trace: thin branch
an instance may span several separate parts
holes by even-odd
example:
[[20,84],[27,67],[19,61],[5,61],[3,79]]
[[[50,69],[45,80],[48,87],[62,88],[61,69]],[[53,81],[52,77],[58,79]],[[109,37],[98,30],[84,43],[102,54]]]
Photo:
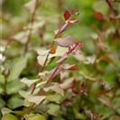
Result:
[[113,6],[113,1],[111,0],[106,0],[106,2],[113,13],[116,14],[116,11]]
[[[63,59],[60,63],[59,62],[57,66],[51,75],[46,83],[43,88],[48,86],[52,81],[54,76],[58,70],[59,68],[63,63],[66,59]],[[75,46],[69,50],[66,54],[68,55],[73,52],[73,50],[80,44],[78,43],[76,44],[75,45]],[[44,93],[43,89],[40,90],[40,95],[43,95]],[[63,56],[62,55],[62,57],[63,57]]]
[[[50,53],[49,51],[44,62],[43,67],[42,67],[40,72],[44,72],[43,71],[47,63]],[[54,41],[53,41],[50,46],[50,48],[54,45]]]
[[35,8],[32,14],[30,21],[30,25],[28,37],[27,42],[25,46],[25,54],[28,50],[30,41],[31,41],[32,35],[32,31],[35,19],[36,12],[39,5],[39,0],[36,0],[35,4]]

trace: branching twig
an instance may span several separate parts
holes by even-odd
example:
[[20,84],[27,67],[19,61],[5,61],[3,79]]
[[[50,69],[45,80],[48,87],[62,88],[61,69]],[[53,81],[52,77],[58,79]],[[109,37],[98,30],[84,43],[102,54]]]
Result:
[[[58,70],[61,65],[63,64],[66,59],[64,59],[60,62],[59,62],[57,66],[51,75],[46,83],[42,89],[41,88],[39,94],[42,95],[44,94],[44,90],[43,89],[49,85],[52,81],[54,76]],[[74,47],[68,50],[70,51],[66,52],[66,54],[64,54],[61,58],[65,55],[68,55],[72,53],[79,45],[79,43],[76,43]],[[37,106],[35,104],[31,104],[33,105],[29,107],[27,112],[29,112],[35,108]]]
[[[59,62],[57,66],[51,75],[48,80],[44,86],[45,87],[47,87],[51,82],[55,74],[58,70],[61,65],[63,64],[66,59],[63,59],[60,63]],[[68,55],[74,51],[72,50],[76,50],[75,49],[79,44],[80,43],[76,43],[74,47],[70,49],[69,50],[67,53],[62,56],[63,58],[64,55]],[[44,92],[42,88],[40,91],[40,95],[43,95]]]

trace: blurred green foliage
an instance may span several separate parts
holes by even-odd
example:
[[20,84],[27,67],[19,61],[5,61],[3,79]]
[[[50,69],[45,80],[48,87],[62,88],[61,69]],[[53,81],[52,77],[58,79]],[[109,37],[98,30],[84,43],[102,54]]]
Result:
[[[1,8],[0,13],[0,24],[1,28],[0,35],[0,119],[5,120],[54,120],[119,120],[120,118],[120,54],[120,0],[112,0],[112,6],[114,11],[110,7],[105,0],[41,0],[41,3],[36,12],[31,38],[29,42],[30,44],[27,46],[27,42],[29,37],[30,24],[30,18],[33,16],[30,12],[34,4],[31,4],[26,10],[25,5],[31,1],[29,0],[3,0],[2,4],[0,3]],[[64,64],[69,65],[75,64],[79,67],[76,71],[63,70],[64,66],[58,71],[49,87],[45,89],[45,95],[41,96],[40,97],[39,92],[42,88],[52,72],[57,65],[57,61],[61,58],[61,52],[57,51],[55,56],[49,59],[44,71],[40,72],[42,65],[43,57],[39,55],[49,50],[50,44],[54,39],[54,31],[59,28],[60,25],[65,22],[63,14],[67,8],[70,11],[74,10],[78,11],[79,15],[74,14],[71,19],[77,19],[78,23],[72,25],[63,32],[60,37],[71,35],[80,42],[83,42],[83,46],[77,55],[70,55],[67,59]],[[34,110],[30,109],[33,103],[35,103],[40,102],[36,106]],[[30,90],[34,88],[34,83],[36,85],[34,94],[30,94]],[[68,87],[67,89],[61,89],[61,86]],[[57,43],[53,46],[57,49]],[[61,47],[59,50],[64,51]],[[25,48],[28,47],[28,50]]]

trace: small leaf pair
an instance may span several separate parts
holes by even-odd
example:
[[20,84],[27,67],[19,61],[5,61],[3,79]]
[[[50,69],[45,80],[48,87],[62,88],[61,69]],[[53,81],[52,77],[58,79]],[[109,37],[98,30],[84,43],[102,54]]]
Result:
[[77,14],[77,11],[73,9],[71,13],[70,14],[69,10],[66,9],[64,13],[64,19],[67,20],[74,14]]

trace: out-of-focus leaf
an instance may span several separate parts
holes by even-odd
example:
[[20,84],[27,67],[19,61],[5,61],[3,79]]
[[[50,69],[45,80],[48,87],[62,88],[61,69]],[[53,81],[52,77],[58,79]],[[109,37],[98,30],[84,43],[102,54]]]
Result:
[[25,107],[29,107],[33,105],[33,103],[28,101],[28,100],[25,99],[24,104]]
[[[41,72],[38,74],[41,79],[44,80],[48,79],[50,75],[50,71],[43,71],[45,72]],[[39,84],[43,83],[44,85],[44,82],[47,82],[45,81],[44,81]]]
[[[37,57],[38,63],[42,66],[43,66],[46,59],[47,55],[49,51],[49,50],[40,49],[40,51],[39,49],[37,53],[40,55]],[[49,63],[49,60],[46,62]]]
[[78,111],[75,107],[74,109],[74,113],[77,119],[80,119],[85,120],[86,118],[87,117],[83,114],[78,112]]
[[22,81],[21,82],[25,84],[29,87],[33,84],[39,81],[39,79],[30,79],[24,78],[20,80]]
[[94,55],[89,57],[88,58],[87,56],[83,62],[86,64],[93,64],[95,62],[96,58],[96,56]]
[[108,4],[107,6],[106,1],[99,1],[99,0],[95,2],[93,6],[93,9],[98,12],[100,12],[104,15],[106,15],[109,9]]
[[0,100],[0,109],[5,106],[5,102],[1,97]]
[[2,120],[17,120],[19,119],[15,116],[11,114],[5,114],[2,118]]
[[97,99],[105,105],[109,107],[111,107],[111,102],[108,100],[104,98],[100,97]]
[[0,75],[0,84],[3,84],[5,79],[3,75],[2,74],[1,72]]
[[7,104],[9,108],[13,109],[23,106],[24,101],[23,100],[23,99],[18,96],[13,95],[10,99],[9,99]]
[[50,94],[46,96],[46,100],[48,100],[50,102],[54,102],[60,104],[61,103],[63,99],[61,95],[57,93],[55,94]]
[[60,72],[60,80],[63,80],[69,76],[69,75],[68,71],[63,71],[65,70],[61,71]]
[[11,66],[10,75],[8,76],[8,80],[14,80],[18,79],[18,78],[23,70],[25,69],[27,64],[28,58],[28,56],[20,56],[22,57],[18,58],[14,61],[13,62]]
[[28,120],[45,120],[45,117],[43,115],[39,114],[28,114],[30,115],[25,115],[25,119]]
[[[29,25],[24,28],[25,30],[26,31],[22,31],[13,36],[12,38],[21,43],[24,44],[27,42],[29,34],[30,34],[31,25]],[[45,22],[43,21],[39,21],[41,22],[35,22],[32,27],[32,34],[38,33],[37,32],[38,30],[44,26]]]
[[114,100],[112,102],[114,108],[119,115],[120,115],[120,106],[119,101],[120,103],[120,98],[118,97],[114,98]]
[[20,90],[19,92],[20,96],[23,96],[21,97],[26,98],[30,95],[30,91],[26,91]]
[[57,116],[59,112],[60,108],[60,106],[56,104],[51,103],[51,104],[48,105],[48,112],[50,115]]
[[26,98],[29,102],[36,103],[34,104],[39,105],[44,99],[45,101],[46,96],[39,96],[31,95]]
[[7,87],[7,94],[19,93],[17,92],[26,86],[25,85],[19,81],[17,79],[16,81],[12,81],[8,82]]
[[[38,5],[40,4],[40,0],[32,0],[30,1],[23,6],[31,13],[33,13]],[[36,3],[37,1],[37,5]]]
[[68,78],[70,79],[66,79],[61,85],[60,83],[61,88],[66,90],[67,89],[71,87],[72,86],[72,82],[75,80],[72,78]]
[[49,92],[49,91],[53,91],[62,95],[63,96],[64,95],[64,91],[63,90],[60,86],[60,85],[56,83],[52,86],[44,88],[44,91]]
[[68,37],[60,38],[55,39],[55,43],[56,41],[58,45],[62,47],[69,47],[77,42],[75,40],[72,36],[66,36]]
[[25,44],[27,42],[28,34],[29,36],[29,31],[24,31],[26,32],[21,32],[16,34],[16,35],[13,36],[13,40],[14,38],[15,40],[21,42],[19,43]]
[[5,108],[5,107],[1,109],[1,111],[3,115],[11,113],[13,111],[11,109],[7,108]]

